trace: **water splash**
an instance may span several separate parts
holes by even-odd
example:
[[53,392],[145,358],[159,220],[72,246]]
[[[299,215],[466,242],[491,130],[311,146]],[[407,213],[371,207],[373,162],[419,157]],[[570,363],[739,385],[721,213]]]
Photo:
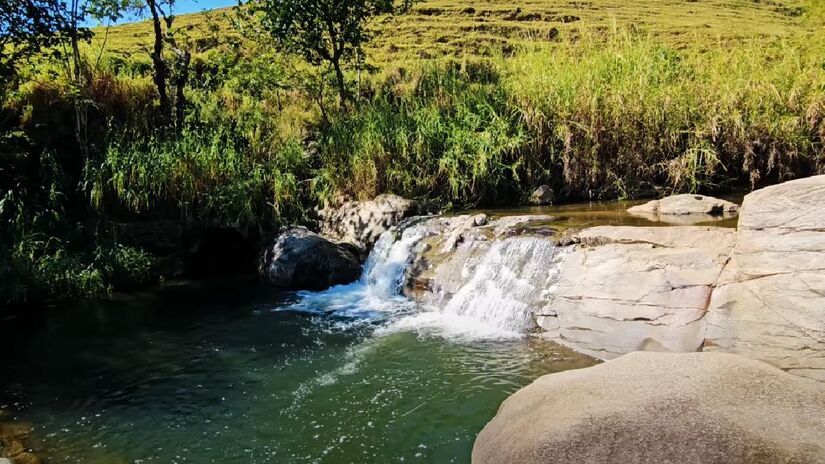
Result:
[[409,227],[400,232],[393,230],[383,233],[375,245],[365,264],[360,280],[350,284],[336,286],[321,292],[302,291],[297,293],[299,300],[283,309],[315,313],[322,313],[347,320],[338,327],[348,328],[354,325],[370,324],[408,313],[415,309],[416,303],[400,295],[405,272],[414,256],[415,246],[428,235],[423,227]]
[[437,335],[452,339],[480,339],[521,337],[535,326],[532,312],[545,304],[545,294],[558,277],[559,265],[565,254],[552,241],[542,237],[512,237],[485,244],[463,251],[475,256],[465,262],[461,271],[450,278],[458,280],[457,292],[437,299],[437,304],[426,307],[401,296],[406,271],[421,250],[419,246],[423,239],[433,234],[433,229],[421,224],[414,224],[402,229],[385,232],[377,242],[365,265],[361,279],[353,284],[334,287],[324,292],[300,292],[298,301],[286,309],[325,314],[345,318],[342,328],[350,328],[354,325],[385,323],[376,330],[378,335],[402,331],[411,331],[426,335]]

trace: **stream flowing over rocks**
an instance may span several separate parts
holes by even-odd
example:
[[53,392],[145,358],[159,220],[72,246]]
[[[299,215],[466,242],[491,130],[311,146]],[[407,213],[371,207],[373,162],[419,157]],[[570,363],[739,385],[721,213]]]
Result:
[[[361,283],[390,295],[404,295],[418,301],[432,315],[464,317],[514,334],[534,333],[604,361],[635,351],[695,352],[704,350],[738,353],[763,361],[792,373],[825,381],[825,176],[818,176],[770,187],[747,195],[742,208],[722,200],[693,195],[657,200],[655,212],[710,217],[739,210],[739,229],[702,226],[637,227],[607,226],[562,230],[552,216],[540,215],[492,217],[484,215],[410,217],[381,235],[367,264],[368,270],[392,264],[391,271],[376,273],[388,283],[377,286],[363,280],[375,272],[365,272]],[[371,231],[353,242],[368,243],[373,235]],[[404,215],[399,213],[381,223],[383,228]],[[373,216],[349,212],[352,217]]]

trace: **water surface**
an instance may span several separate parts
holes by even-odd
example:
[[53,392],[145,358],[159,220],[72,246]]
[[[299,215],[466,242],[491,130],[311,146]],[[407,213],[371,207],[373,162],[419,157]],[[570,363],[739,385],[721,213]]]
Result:
[[589,359],[535,338],[463,337],[392,324],[404,319],[404,311],[381,318],[343,317],[309,308],[289,309],[298,296],[279,294],[242,282],[176,285],[155,293],[48,313],[41,321],[3,325],[0,333],[3,374],[0,380],[0,406],[16,419],[33,423],[32,447],[52,463],[267,463],[468,462],[475,435],[494,414],[503,399],[542,374],[592,364]]

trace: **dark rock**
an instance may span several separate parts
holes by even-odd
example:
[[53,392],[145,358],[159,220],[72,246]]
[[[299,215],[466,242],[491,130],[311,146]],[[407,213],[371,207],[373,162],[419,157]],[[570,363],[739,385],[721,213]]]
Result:
[[361,266],[357,258],[343,246],[333,243],[303,227],[293,227],[283,232],[264,249],[260,256],[259,265],[259,272],[262,278],[274,286],[291,289],[303,289],[322,290],[335,285],[350,283],[358,279],[361,273]]
[[533,205],[552,205],[555,201],[555,197],[554,192],[551,187],[546,185],[542,185],[533,191],[528,202]]

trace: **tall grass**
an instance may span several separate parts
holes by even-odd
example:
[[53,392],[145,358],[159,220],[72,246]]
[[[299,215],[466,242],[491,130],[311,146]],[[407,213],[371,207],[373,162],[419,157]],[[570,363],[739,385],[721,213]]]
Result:
[[504,63],[507,70],[507,86],[517,106],[523,110],[525,122],[538,141],[534,148],[563,169],[563,187],[569,192],[603,192],[608,195],[632,196],[658,188],[676,191],[718,190],[729,183],[746,181],[750,187],[823,170],[822,136],[825,130],[822,108],[825,101],[825,79],[819,47],[814,43],[782,42],[767,44],[756,41],[730,48],[720,46],[705,50],[674,50],[646,38],[619,35],[607,41],[582,40],[565,47],[550,49],[539,47]]
[[[103,67],[88,90],[94,156],[91,165],[80,169],[71,131],[72,96],[64,83],[33,79],[16,90],[5,104],[3,123],[25,136],[14,138],[21,151],[8,156],[16,166],[0,172],[0,189],[12,191],[19,180],[32,192],[28,208],[48,212],[51,192],[67,192],[66,209],[57,211],[63,224],[159,218],[272,230],[284,223],[309,221],[311,207],[338,196],[368,198],[388,191],[449,207],[521,203],[537,185],[551,184],[560,200],[624,198],[680,192],[716,193],[739,187],[750,188],[825,171],[825,31],[807,32],[792,38],[715,43],[706,38],[693,46],[671,45],[646,35],[599,31],[597,36],[581,31],[574,37],[534,43],[506,58],[422,62],[359,79],[358,100],[349,112],[319,111],[329,89],[325,82],[263,46],[244,55],[202,54],[193,64],[184,129],[159,131],[154,124],[154,90],[144,65],[114,60]],[[100,239],[86,229],[80,238],[54,227],[27,226],[23,231],[0,226],[0,277],[16,295],[28,288],[47,294],[88,295],[152,277],[150,259],[142,253]],[[46,152],[57,154],[51,170],[65,179],[52,181],[42,175]],[[808,16],[822,17],[825,10],[820,7],[807,9]],[[28,216],[14,223],[34,223]]]
[[733,47],[674,49],[646,36],[618,33],[606,38],[585,36],[564,45],[536,44],[514,57],[499,60],[482,72],[473,67],[438,66],[407,74],[402,84],[391,80],[380,84],[375,97],[352,115],[335,122],[322,141],[320,179],[325,190],[358,196],[369,196],[386,191],[439,199],[459,205],[508,202],[524,197],[535,185],[550,183],[563,198],[624,198],[675,192],[720,192],[735,187],[754,187],[824,171],[825,155],[823,149],[825,93],[821,34],[806,41],[747,42]]
[[507,105],[507,96],[497,84],[496,71],[486,66],[472,71],[447,65],[425,69],[406,82],[398,82],[392,78],[383,83],[376,96],[356,112],[336,120],[321,136],[316,191],[322,197],[328,197],[331,193],[366,198],[389,191],[412,197],[419,197],[463,204],[494,201],[507,198],[518,183],[518,169],[520,161],[516,151],[526,140],[524,128],[519,122],[518,109]]
[[294,141],[286,144],[268,158],[255,158],[236,145],[232,136],[220,130],[213,132],[190,129],[174,139],[153,138],[140,142],[127,141],[112,144],[106,154],[105,160],[97,170],[92,195],[93,204],[100,211],[111,215],[155,213],[179,215],[182,220],[216,222],[226,225],[244,226],[265,223],[272,225],[284,216],[295,219],[302,211],[301,175],[305,175],[306,163],[302,146]]

